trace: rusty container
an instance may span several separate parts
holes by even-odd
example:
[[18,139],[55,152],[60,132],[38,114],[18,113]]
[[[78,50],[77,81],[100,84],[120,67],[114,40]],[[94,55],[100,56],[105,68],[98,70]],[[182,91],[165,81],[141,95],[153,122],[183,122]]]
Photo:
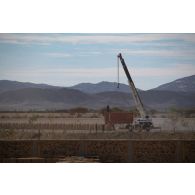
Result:
[[133,113],[129,112],[105,112],[104,114],[105,124],[131,124],[133,121]]

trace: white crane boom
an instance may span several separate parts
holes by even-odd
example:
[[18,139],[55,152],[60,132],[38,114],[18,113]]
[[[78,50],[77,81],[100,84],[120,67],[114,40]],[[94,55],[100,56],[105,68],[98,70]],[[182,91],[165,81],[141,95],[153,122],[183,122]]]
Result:
[[146,118],[147,116],[147,115],[142,102],[137,90],[131,77],[125,62],[123,58],[121,52],[120,54],[119,52],[118,57],[120,60],[126,75],[127,76],[129,85],[132,92],[133,97],[136,105],[137,110],[139,111],[140,115],[142,118]]

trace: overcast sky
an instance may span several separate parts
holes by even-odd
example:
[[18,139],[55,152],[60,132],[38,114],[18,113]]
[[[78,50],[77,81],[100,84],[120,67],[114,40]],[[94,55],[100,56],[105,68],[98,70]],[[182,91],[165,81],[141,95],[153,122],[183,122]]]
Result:
[[[44,83],[62,86],[70,86],[78,83],[85,82],[96,83],[102,81],[106,81],[117,82],[117,54],[121,52],[124,58],[137,87],[143,89],[150,89],[179,78],[195,74],[195,34],[0,34],[0,80],[12,80],[39,83]],[[124,83],[128,83],[121,66],[120,75],[120,80]]]

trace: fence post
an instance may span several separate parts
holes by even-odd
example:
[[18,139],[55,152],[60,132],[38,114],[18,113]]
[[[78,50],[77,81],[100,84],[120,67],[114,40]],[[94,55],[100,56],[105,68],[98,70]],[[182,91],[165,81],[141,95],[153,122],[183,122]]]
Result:
[[97,135],[97,124],[95,124],[95,129]]

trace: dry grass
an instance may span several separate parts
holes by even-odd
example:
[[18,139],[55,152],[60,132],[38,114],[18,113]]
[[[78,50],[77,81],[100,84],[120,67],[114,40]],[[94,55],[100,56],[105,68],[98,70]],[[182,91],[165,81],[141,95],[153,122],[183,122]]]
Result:
[[11,139],[47,139],[113,139],[181,139],[185,138],[194,139],[195,127],[195,122],[194,118],[184,118],[176,116],[171,116],[168,118],[154,118],[153,121],[155,126],[162,127],[157,130],[153,130],[149,133],[141,132],[128,133],[130,132],[126,129],[118,129],[114,131],[108,130],[107,129],[104,123],[104,119],[102,115],[97,113],[84,113],[80,114],[74,113],[32,113],[0,113],[0,140]]

